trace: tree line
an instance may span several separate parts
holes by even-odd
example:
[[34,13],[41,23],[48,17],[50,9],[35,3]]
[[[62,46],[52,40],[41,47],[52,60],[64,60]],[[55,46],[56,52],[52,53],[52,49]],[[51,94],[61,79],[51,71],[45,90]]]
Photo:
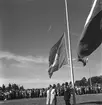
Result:
[[102,76],[94,76],[92,77],[87,79],[84,77],[80,80],[75,81],[75,86],[87,86],[92,85],[92,86],[100,84],[101,86],[102,84]]

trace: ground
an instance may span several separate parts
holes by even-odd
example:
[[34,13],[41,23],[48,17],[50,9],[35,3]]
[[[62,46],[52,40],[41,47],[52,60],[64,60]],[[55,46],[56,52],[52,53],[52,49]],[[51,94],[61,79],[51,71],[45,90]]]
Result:
[[[2,101],[1,100],[0,105],[46,105],[46,98],[33,98],[29,99],[22,99],[14,100]],[[89,94],[85,95],[76,96],[77,105],[102,105],[102,94],[94,94],[88,95]],[[64,97],[57,97],[57,101],[58,101],[57,105],[65,105],[63,98]],[[72,100],[73,100],[71,96],[71,102],[72,104]]]

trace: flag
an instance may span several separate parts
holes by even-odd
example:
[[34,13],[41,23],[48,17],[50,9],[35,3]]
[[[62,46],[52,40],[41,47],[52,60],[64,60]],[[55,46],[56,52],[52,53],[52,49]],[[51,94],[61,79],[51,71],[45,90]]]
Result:
[[62,36],[55,45],[51,48],[49,56],[49,68],[48,72],[50,79],[53,73],[54,72],[60,69],[62,66],[63,65],[67,64],[67,56],[66,51],[65,40],[64,33]]
[[87,62],[86,58],[88,58],[88,56],[94,52],[100,45],[102,42],[102,2],[101,4],[102,0],[94,0],[91,10],[86,20],[86,23],[85,23],[81,38],[80,39],[78,45],[78,61],[81,61],[85,67],[86,64],[86,60]]

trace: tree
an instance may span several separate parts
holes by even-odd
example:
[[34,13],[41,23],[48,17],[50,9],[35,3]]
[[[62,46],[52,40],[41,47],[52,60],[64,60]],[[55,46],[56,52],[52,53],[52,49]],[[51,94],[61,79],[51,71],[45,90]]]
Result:
[[24,90],[24,87],[22,86],[20,86],[20,90]]
[[79,82],[81,82],[80,85],[83,86],[87,86],[87,82],[88,83],[86,78],[84,76],[81,81]]
[[75,86],[80,86],[80,80],[76,80],[78,81],[75,81]]
[[80,80],[75,81],[75,86],[87,86],[88,83],[86,78],[84,77]]
[[12,86],[9,82],[8,89],[11,90],[12,88]]
[[[93,85],[97,83],[101,84],[102,82],[102,77],[100,76],[93,76],[95,77],[91,77],[92,86]],[[88,84],[90,79],[90,77],[88,80]]]
[[17,84],[13,84],[12,87],[14,90],[19,90],[19,86]]
[[3,93],[6,89],[5,85],[3,83],[2,88]]

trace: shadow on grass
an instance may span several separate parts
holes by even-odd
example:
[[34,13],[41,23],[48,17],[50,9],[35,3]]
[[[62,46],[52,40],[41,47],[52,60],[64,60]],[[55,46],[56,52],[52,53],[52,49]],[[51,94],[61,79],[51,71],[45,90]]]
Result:
[[85,105],[90,104],[95,104],[102,105],[102,101],[96,101],[94,102],[86,102],[80,103],[77,105],[82,105],[87,104]]

